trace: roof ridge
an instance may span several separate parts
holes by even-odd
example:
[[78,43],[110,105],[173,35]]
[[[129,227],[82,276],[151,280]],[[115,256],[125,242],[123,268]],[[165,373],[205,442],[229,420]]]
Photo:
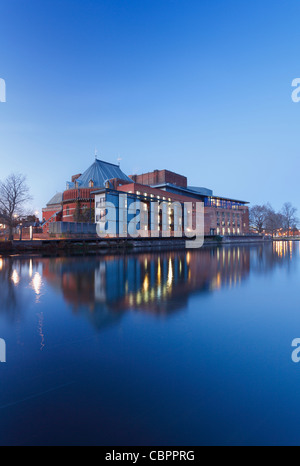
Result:
[[103,160],[97,159],[95,159],[95,162],[99,162],[115,166],[116,167],[120,168],[121,167],[117,164],[114,164],[110,162],[107,162]]

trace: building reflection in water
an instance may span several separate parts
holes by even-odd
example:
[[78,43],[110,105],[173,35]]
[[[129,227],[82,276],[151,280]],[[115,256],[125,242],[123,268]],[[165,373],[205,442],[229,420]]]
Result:
[[[235,286],[248,276],[250,268],[250,256],[249,249],[244,247],[232,247],[228,249],[209,248],[198,251],[184,251],[122,255],[117,256],[111,255],[105,257],[87,257],[79,259],[75,257],[49,259],[43,262],[43,277],[53,286],[60,289],[66,301],[71,304],[75,314],[84,312],[91,321],[97,326],[97,321],[101,327],[105,320],[117,319],[125,310],[134,310],[146,312],[158,315],[168,315],[186,307],[190,294],[198,292],[211,292],[223,286]],[[100,311],[103,318],[99,320]]]
[[[259,273],[265,273],[292,260],[294,254],[300,254],[300,242],[288,242],[282,241],[259,246],[231,246],[219,248],[204,248],[199,250],[119,255],[73,257],[33,258],[28,260],[20,258],[0,258],[0,313],[6,312],[12,319],[19,319],[26,308],[24,304],[29,295],[24,296],[24,288],[33,291],[36,305],[42,302],[43,290],[47,285],[61,293],[75,314],[84,315],[97,329],[117,322],[127,310],[132,310],[151,313],[158,316],[167,316],[186,307],[190,296],[195,293],[206,293],[215,292],[223,287],[235,287],[249,276],[250,270]],[[38,329],[41,339],[41,349],[44,344],[43,319],[45,315],[38,313]],[[47,290],[44,298],[47,300]]]

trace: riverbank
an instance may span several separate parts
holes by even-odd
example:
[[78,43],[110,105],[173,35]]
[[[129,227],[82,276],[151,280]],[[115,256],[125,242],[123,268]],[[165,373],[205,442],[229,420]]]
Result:
[[[185,239],[167,238],[139,238],[135,239],[113,238],[102,239],[101,238],[59,238],[35,240],[9,241],[0,242],[0,254],[17,254],[40,253],[50,253],[77,252],[81,253],[90,252],[105,253],[114,251],[141,250],[156,250],[185,249]],[[235,236],[227,237],[211,236],[205,238],[204,247],[209,246],[221,246],[239,244],[252,244],[271,241],[273,239],[266,239],[262,236],[252,236]]]

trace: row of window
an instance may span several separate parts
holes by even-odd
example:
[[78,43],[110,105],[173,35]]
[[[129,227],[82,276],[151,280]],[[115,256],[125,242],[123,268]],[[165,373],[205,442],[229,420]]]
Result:
[[229,235],[233,234],[233,235],[237,234],[237,235],[241,234],[241,232],[240,227],[236,228],[225,228],[223,227],[222,229],[218,227],[217,230],[217,235],[223,235],[223,236],[228,234]]
[[224,227],[227,225],[227,227],[233,226],[232,227],[238,226],[236,227],[240,228],[240,222],[235,223],[234,221],[232,222],[228,221],[227,224],[225,221],[219,222],[221,221],[217,221],[217,226],[221,226],[220,225]]
[[245,205],[243,204],[245,203],[234,201],[230,201],[222,199],[216,198],[205,198],[205,206],[212,207],[218,207],[228,209],[234,209],[236,210]]
[[[235,214],[235,213],[226,212],[227,217],[228,217],[232,216],[233,220],[235,218],[239,219],[240,217],[240,213]],[[218,218],[219,216],[220,218],[220,212],[218,211],[216,213]],[[225,213],[223,210],[222,215],[223,219],[225,217]]]

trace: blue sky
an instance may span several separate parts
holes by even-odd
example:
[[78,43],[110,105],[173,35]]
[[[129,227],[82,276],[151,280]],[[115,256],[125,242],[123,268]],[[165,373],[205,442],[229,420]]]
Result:
[[286,201],[291,201],[300,209],[298,186],[300,163],[300,104],[292,103],[292,79],[300,77],[299,38],[300,5],[298,0],[255,0],[250,2],[236,0],[0,0],[0,41],[1,45],[0,78],[5,79],[7,87],[7,103],[0,103],[0,134],[1,180],[14,170],[26,174],[34,197],[33,208],[40,210],[55,193],[65,188],[65,183],[74,174],[82,172],[93,162],[95,146],[101,158],[116,164],[118,156],[122,158],[121,167],[128,175],[166,168],[188,176],[190,184],[212,188],[216,194],[257,203],[271,202],[277,210]]

